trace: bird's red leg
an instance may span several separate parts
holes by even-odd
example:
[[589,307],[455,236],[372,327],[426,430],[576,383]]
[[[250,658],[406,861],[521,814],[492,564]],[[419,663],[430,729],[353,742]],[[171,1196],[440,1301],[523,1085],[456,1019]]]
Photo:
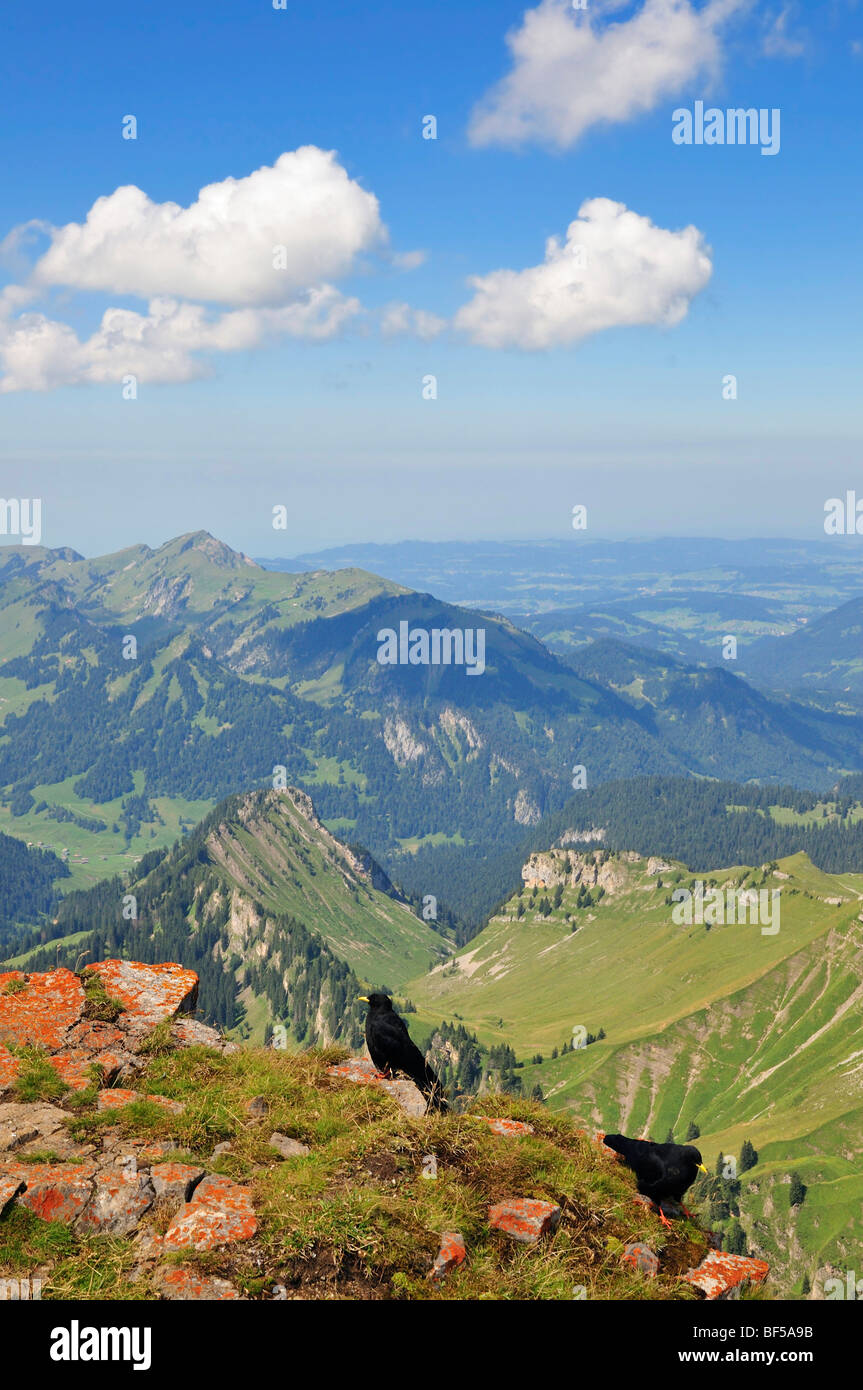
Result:
[[673,1224],[666,1216],[660,1204],[652,1201],[652,1208],[658,1216],[663,1225],[669,1229],[673,1229]]
[[692,1213],[680,1202],[679,1204],[681,1209],[686,1217],[691,1220],[695,1219]]

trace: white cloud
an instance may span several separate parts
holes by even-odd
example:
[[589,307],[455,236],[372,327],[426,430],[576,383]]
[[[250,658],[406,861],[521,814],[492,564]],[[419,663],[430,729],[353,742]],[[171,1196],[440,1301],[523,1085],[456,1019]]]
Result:
[[[0,391],[43,390],[81,382],[118,382],[128,373],[150,382],[187,381],[211,370],[198,355],[239,351],[285,336],[319,339],[333,336],[362,311],[358,300],[344,296],[330,281],[356,269],[363,254],[375,248],[393,264],[377,199],[348,176],[333,152],[307,146],[281,155],[272,166],[204,187],[188,208],[172,202],[156,204],[137,186],[124,186],[95,202],[83,222],[54,228],[35,220],[13,230],[0,245],[0,253],[14,260],[37,234],[51,239],[23,285],[8,285],[0,294]],[[42,312],[23,311],[54,287],[137,297],[148,303],[146,312],[109,306],[91,337],[81,340],[72,328]],[[422,253],[406,253],[405,266],[419,264]],[[225,312],[213,311],[213,305],[230,306]]]
[[402,253],[394,253],[391,258],[392,263],[395,269],[407,271],[417,268],[425,263],[427,256],[427,251],[420,249]]
[[0,393],[52,390],[60,386],[85,383],[118,383],[129,373],[142,382],[185,382],[208,374],[209,369],[196,353],[241,351],[259,346],[269,338],[287,336],[321,339],[333,336],[360,310],[360,304],[328,286],[310,291],[290,305],[271,308],[245,308],[210,317],[204,307],[165,298],[152,300],[145,315],[130,310],[113,308],[106,311],[97,331],[82,342],[69,326],[36,313],[23,314],[12,324],[0,322],[0,361],[4,374],[0,380]]
[[787,6],[771,20],[763,41],[763,53],[769,57],[795,58],[805,55],[806,45],[804,37],[794,37],[788,33],[788,24],[791,6]]
[[[350,179],[333,152],[307,146],[281,155],[274,164],[239,179],[229,178],[202,188],[195,202],[185,209],[174,202],[156,203],[132,184],[96,201],[83,224],[71,223],[53,231],[52,244],[33,269],[34,283],[149,297],[164,295],[236,305],[285,303],[296,293],[351,271],[359,254],[386,240],[377,199]],[[274,251],[279,246],[284,268],[274,268]]]
[[684,317],[692,299],[707,283],[712,272],[711,259],[701,233],[693,225],[675,232],[655,226],[650,220],[607,198],[595,198],[582,203],[577,219],[568,226],[565,243],[554,237],[548,240],[543,264],[519,271],[503,269],[470,279],[475,296],[459,310],[453,323],[475,343],[492,348],[516,347],[535,350],[568,345],[610,327],[640,324],[674,325]]
[[543,0],[537,8],[525,11],[521,27],[506,36],[513,60],[512,71],[485,95],[473,112],[469,133],[473,145],[519,145],[532,140],[567,149],[597,122],[624,122],[654,108],[658,102],[679,92],[694,79],[715,77],[721,62],[720,30],[724,22],[747,4],[748,0],[709,0],[699,10],[687,0],[646,0],[631,17],[611,22],[598,22],[595,16],[622,8],[618,0],[592,0],[587,11],[574,10],[568,0]]
[[406,303],[398,302],[386,305],[381,315],[381,330],[387,336],[410,334],[424,340],[429,340],[437,336],[446,326],[446,320],[430,312],[412,308]]

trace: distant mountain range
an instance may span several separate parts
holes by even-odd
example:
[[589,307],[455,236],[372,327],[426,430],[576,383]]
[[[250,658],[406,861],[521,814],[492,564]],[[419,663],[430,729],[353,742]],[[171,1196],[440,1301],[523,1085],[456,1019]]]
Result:
[[[432,592],[450,602],[493,607],[510,614],[540,614],[550,609],[596,607],[626,601],[648,610],[683,606],[691,598],[722,614],[726,601],[750,599],[750,614],[779,623],[779,630],[790,630],[797,617],[821,613],[860,593],[860,539],[852,536],[807,540],[772,538],[729,540],[706,537],[669,537],[657,539],[595,540],[585,531],[546,541],[404,542],[340,546],[288,558],[277,557],[258,560],[266,568],[296,572],[355,567],[387,575],[408,588]],[[742,617],[742,605],[736,602],[730,610]],[[694,610],[686,621],[699,618]]]
[[[649,647],[603,635],[600,619],[569,630],[557,612],[534,619],[549,643],[497,613],[458,606],[359,568],[291,573],[268,570],[202,531],[152,549],[143,545],[89,560],[71,551],[18,546],[0,549],[0,830],[63,855],[73,888],[96,882],[195,825],[222,796],[285,779],[311,793],[322,819],[340,836],[363,845],[415,896],[432,893],[441,905],[476,922],[497,901],[506,882],[489,864],[518,853],[528,830],[567,804],[580,767],[591,787],[613,778],[687,775],[829,787],[843,774],[863,769],[863,717],[752,688],[729,662],[703,666],[665,651],[656,636]],[[380,665],[379,633],[402,626],[425,631],[484,628],[487,669],[478,677],[459,665]],[[798,544],[799,565],[843,565],[839,552]],[[686,542],[673,559],[679,570],[712,543]],[[742,621],[754,615],[746,596],[729,595]],[[677,639],[681,652],[707,650],[699,638]],[[645,543],[644,555],[654,557],[660,543]]]

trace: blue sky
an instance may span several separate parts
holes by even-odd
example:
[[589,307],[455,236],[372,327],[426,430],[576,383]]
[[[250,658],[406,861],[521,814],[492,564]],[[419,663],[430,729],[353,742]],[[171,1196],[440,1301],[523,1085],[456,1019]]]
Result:
[[[0,496],[43,497],[44,541],[98,553],[203,527],[252,554],[285,554],[353,540],[567,535],[572,503],[587,502],[592,534],[819,535],[824,499],[863,483],[860,467],[860,94],[863,69],[863,6],[838,0],[816,6],[672,0],[600,4],[575,17],[563,2],[394,4],[237,3],[62,6],[52,1],[8,20],[2,56],[0,240],[6,239],[1,282],[16,287],[1,317]],[[258,287],[258,267],[234,287],[248,246],[221,258],[219,226],[193,251],[179,221],[168,246],[113,202],[106,241],[64,233],[124,184],[142,189],[150,231],[168,203],[191,208],[203,187],[248,177],[306,146],[337,153],[329,169],[322,155],[301,176],[336,199],[332,214],[306,226],[291,296]],[[772,157],[751,146],[677,146],[671,141],[672,111],[696,103],[781,110],[781,149]],[[593,224],[588,313],[566,299],[567,229],[590,199],[608,200]],[[93,346],[105,310],[131,310],[148,334],[159,295],[195,318],[160,329],[142,357],[115,326]],[[328,285],[327,325],[287,337],[283,327],[321,283]],[[636,263],[610,251],[620,230],[613,203],[635,215]],[[294,185],[272,190],[290,241]],[[534,34],[535,66],[506,44],[520,30]],[[319,280],[307,270],[322,236],[333,240]],[[627,25],[635,43],[631,71],[613,52]],[[272,532],[272,506],[288,505],[289,531]],[[568,59],[562,24],[586,30]],[[262,218],[263,243],[271,225],[251,198],[236,213]],[[121,380],[134,367],[138,399],[123,400]],[[737,375],[738,399],[722,400],[722,378]],[[505,271],[479,295],[467,280]],[[556,269],[545,264],[548,237],[561,244]],[[137,117],[137,140],[121,138],[125,115]],[[437,377],[437,400],[422,399],[425,375]],[[438,139],[421,138],[425,115],[435,115]],[[659,41],[639,56],[648,21]],[[540,310],[522,273],[534,267]]]

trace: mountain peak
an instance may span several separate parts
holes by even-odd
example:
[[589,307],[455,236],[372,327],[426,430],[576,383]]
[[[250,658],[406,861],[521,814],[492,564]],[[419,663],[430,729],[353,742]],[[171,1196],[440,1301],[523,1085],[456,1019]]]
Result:
[[254,569],[260,569],[256,562],[244,553],[235,550],[204,529],[180,535],[164,543],[155,553],[160,556],[179,556],[191,551],[198,552],[213,564],[226,568],[250,567]]

